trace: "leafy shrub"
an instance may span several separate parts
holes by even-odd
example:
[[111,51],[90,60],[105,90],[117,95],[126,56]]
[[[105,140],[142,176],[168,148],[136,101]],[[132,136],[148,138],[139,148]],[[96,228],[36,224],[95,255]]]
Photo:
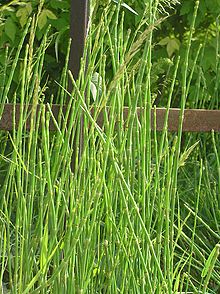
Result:
[[[69,14],[70,6],[69,1],[61,1],[57,0],[51,1],[40,1],[36,0],[32,1],[22,0],[14,0],[12,1],[5,1],[1,3],[0,8],[0,67],[3,67],[6,61],[5,58],[5,48],[9,48],[10,53],[8,61],[10,65],[10,59],[13,59],[15,52],[14,48],[17,48],[23,31],[29,18],[32,17],[38,13],[38,24],[36,28],[36,43],[41,41],[49,25],[51,26],[50,33],[51,31],[51,37],[49,41],[45,62],[44,71],[45,69],[45,80],[47,79],[51,80],[56,79],[59,75],[64,63],[64,57],[67,46],[67,41],[69,34]],[[17,67],[14,79],[14,88],[19,82],[20,72],[21,68]],[[39,9],[39,3],[41,8]]]
[[[23,30],[29,17],[37,13],[39,2],[44,5],[39,13],[39,19],[36,31],[37,41],[40,42],[48,26],[51,25],[51,37],[45,58],[44,73],[45,71],[44,79],[49,81],[50,88],[53,89],[53,80],[58,77],[63,66],[69,32],[69,22],[70,0],[64,0],[44,1],[36,0],[32,1],[22,0],[13,0],[9,1],[2,1],[0,5],[0,67],[3,67],[5,63],[5,48],[10,47],[10,53],[8,62],[10,66],[10,58],[13,59],[15,50],[12,49],[17,47]],[[195,27],[196,33],[192,44],[192,48],[189,61],[191,69],[193,66],[195,58],[198,58],[189,92],[188,107],[204,107],[209,108],[218,107],[218,98],[219,84],[215,77],[219,69],[219,34],[218,30],[219,26],[219,21],[218,16],[220,12],[220,5],[219,1],[201,0]],[[173,62],[176,55],[184,56],[186,48],[186,42],[192,17],[195,1],[187,0],[179,4],[177,0],[169,1],[165,0],[161,0],[158,9],[158,14],[162,17],[169,15],[159,26],[154,34],[154,47],[152,59],[153,66],[151,83],[154,101],[158,105],[166,105],[167,89],[174,70]],[[149,11],[145,1],[126,0],[122,5],[119,12],[125,20],[123,24],[126,32],[130,30],[132,35],[139,27],[139,35],[145,30],[148,24],[141,22],[143,14]],[[113,10],[117,7],[118,0],[108,0],[106,1],[92,1],[93,19],[93,24],[98,24],[106,6]],[[110,45],[106,39],[105,48],[105,53],[107,57],[106,75],[110,80],[113,75],[113,67],[111,61],[111,53],[109,49]],[[176,85],[173,105],[179,107],[180,88]],[[18,66],[14,80],[14,87],[19,83],[20,68]],[[135,57],[133,62],[138,63],[142,55],[142,49]],[[178,81],[182,78],[181,70],[178,73]],[[204,95],[205,99],[199,99],[200,95]],[[196,56],[200,47],[200,55]],[[198,91],[198,89],[202,89],[202,93]],[[111,26],[109,30],[111,34]]]
[[[195,107],[218,108],[218,100],[217,95],[219,89],[219,85],[216,79],[216,75],[219,68],[219,25],[220,3],[219,1],[200,0],[198,14],[196,20],[194,37],[191,50],[190,61],[189,59],[190,68],[192,68],[200,46],[202,46],[198,59],[198,63],[195,69],[191,85],[189,91],[189,95],[188,106]],[[190,0],[184,0],[180,5],[176,5],[174,11],[168,11],[172,14],[161,26],[160,30],[158,30],[155,36],[155,42],[154,59],[158,60],[163,57],[173,59],[177,53],[182,56],[185,54],[187,37],[189,33],[189,29],[192,18],[195,2]],[[164,77],[160,76],[160,83],[166,85],[166,81],[169,80],[170,72]],[[162,94],[159,100],[161,100],[163,105],[163,97],[166,92],[166,88],[160,91]],[[198,95],[204,95],[206,102],[205,104],[200,101],[205,101]],[[179,97],[179,91],[177,86],[176,91],[176,97]],[[199,93],[197,89],[201,86],[203,93]],[[176,98],[175,106],[179,106],[179,100]],[[179,74],[179,79],[181,79],[181,71]]]

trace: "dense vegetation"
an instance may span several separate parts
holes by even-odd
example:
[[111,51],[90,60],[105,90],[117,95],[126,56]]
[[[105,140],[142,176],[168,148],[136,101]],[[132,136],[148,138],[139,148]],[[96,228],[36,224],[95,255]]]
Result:
[[[218,57],[219,51],[219,36],[218,27],[220,7],[220,1],[200,0],[199,8],[195,25],[195,32],[190,54],[189,59],[189,65],[191,69],[200,49],[201,53],[199,56],[190,87],[188,102],[188,106],[195,107],[218,108],[219,104],[218,99],[219,83],[216,77],[219,67]],[[158,17],[163,17],[168,16],[157,28],[154,33],[153,40],[154,50],[152,56],[153,65],[151,86],[154,93],[154,98],[157,105],[166,105],[167,87],[172,76],[174,68],[173,59],[178,54],[183,57],[185,53],[187,42],[187,38],[193,13],[194,1],[186,0],[179,4],[177,0],[169,1],[164,0],[159,3]],[[44,0],[44,7],[40,14],[36,34],[36,46],[41,41],[47,29],[48,25],[51,25],[50,35],[48,47],[45,57],[44,69],[45,71],[44,80],[50,80],[49,84],[52,89],[55,86],[53,82],[60,74],[65,62],[65,56],[67,48],[67,41],[69,32],[70,0],[54,1]],[[9,1],[3,0],[0,5],[0,64],[3,66],[5,62],[5,48],[9,47],[11,60],[16,53],[13,49],[18,47],[22,32],[30,16],[37,12],[39,0],[31,1],[26,1],[17,0]],[[125,12],[124,31],[130,31],[133,35],[143,20],[143,11],[145,11],[145,1],[126,1],[126,5],[122,5],[121,12]],[[93,1],[92,6],[94,10],[93,18],[93,24],[98,24],[103,11],[108,3],[113,11],[117,1],[108,0],[106,1]],[[106,49],[109,66],[106,67],[107,76],[112,77],[112,69],[110,52]],[[172,102],[174,106],[179,106],[180,88],[176,88]],[[21,67],[17,67],[13,80],[18,85]],[[198,85],[203,90],[204,101],[199,101]],[[148,24],[142,25],[138,33],[139,35]],[[142,50],[135,57],[135,61],[141,57]],[[181,80],[181,71],[177,76]]]
[[[166,119],[162,133],[151,129],[150,110],[153,105],[167,106],[167,114],[171,105],[181,107],[181,113],[186,107],[219,108],[219,28],[218,17],[220,10],[219,2],[206,0],[194,1],[142,1],[91,1],[91,26],[86,49],[87,60],[82,60],[82,69],[88,64],[87,74],[82,70],[77,82],[68,71],[69,45],[66,41],[68,33],[69,1],[1,1],[0,10],[0,103],[19,101],[23,106],[18,129],[11,132],[0,132],[0,285],[5,293],[82,293],[219,293],[220,289],[220,163],[219,134],[183,134],[181,118],[178,133],[168,133]],[[46,112],[45,103],[49,101],[68,103],[69,111],[56,122],[56,132],[49,132],[49,122],[51,111]],[[84,148],[79,161],[78,150],[80,135],[81,115],[83,118]],[[104,114],[104,125],[101,129],[96,123],[96,119],[101,110]],[[25,129],[26,119],[31,115],[31,128],[28,133]],[[123,116],[124,105],[129,106],[127,121]],[[73,92],[69,94],[67,84],[70,79],[73,85]],[[144,110],[138,118],[136,106],[142,106]],[[28,102],[33,104],[31,114],[25,106]],[[40,114],[36,115],[36,104],[40,104]],[[90,111],[91,103],[95,109],[92,117]],[[72,157],[75,163],[74,173],[71,167]],[[108,115],[107,105],[112,107]],[[1,104],[0,115],[3,109]]]

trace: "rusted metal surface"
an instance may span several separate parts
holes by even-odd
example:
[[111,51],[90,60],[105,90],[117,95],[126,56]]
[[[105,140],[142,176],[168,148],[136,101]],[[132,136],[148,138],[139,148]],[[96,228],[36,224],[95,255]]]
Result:
[[[187,109],[184,111],[183,128],[183,132],[209,132],[213,130],[220,133],[220,110],[213,110],[191,109]],[[169,110],[168,123],[167,127],[168,131],[173,132],[178,131],[179,119],[180,113],[180,109],[172,108]],[[156,131],[162,131],[164,127],[164,122],[166,114],[166,108],[156,108]],[[151,111],[151,128],[154,129],[154,120],[155,114],[153,108]],[[124,111],[123,116],[125,121],[128,117],[129,113],[129,108],[124,107]],[[101,126],[103,125],[103,116],[101,112],[97,120],[98,125]],[[141,121],[141,114],[144,111],[137,107],[137,116]]]
[[[220,110],[208,110],[190,109],[184,111],[183,128],[183,132],[209,132],[213,130],[220,133]],[[13,130],[13,121],[15,124],[15,128],[17,128],[19,123],[20,115],[20,105],[18,104],[15,105],[11,104],[5,104],[3,113],[2,117],[0,121],[0,130]],[[180,109],[170,109],[169,112],[168,127],[168,131],[177,131],[178,128]],[[156,127],[157,131],[163,130],[166,111],[166,108],[157,108],[156,111]],[[65,116],[66,108],[64,105],[61,109],[61,105],[52,105],[51,110],[55,119],[58,120],[59,113],[62,111],[64,117]],[[31,122],[31,117],[32,105],[28,105],[28,115],[25,120],[25,126],[26,130],[30,130]],[[103,111],[98,116],[97,120],[97,124],[101,127],[103,126]],[[125,106],[123,116],[124,114],[124,121],[126,121],[128,117],[129,113],[129,109]],[[52,117],[50,120],[50,130],[55,132],[56,128],[54,123]],[[154,123],[154,111],[152,108],[151,113],[151,125],[153,129]],[[139,108],[137,108],[137,115],[141,122],[141,116],[142,110]],[[36,116],[39,115],[40,109],[40,105],[37,105]],[[49,111],[48,107],[49,106],[45,105],[46,111]],[[107,109],[108,113],[109,111],[108,107]]]
[[[20,118],[21,108],[20,104],[5,104],[4,106],[4,110],[2,116],[0,120],[0,130],[11,131],[15,128],[16,130],[18,127]],[[25,123],[24,127],[26,130],[30,130],[31,126],[31,114],[33,109],[33,105],[28,105],[26,113],[24,123]],[[51,110],[56,121],[58,120],[59,113],[61,110],[61,106],[59,105],[51,105]],[[52,117],[50,120],[50,129],[51,131],[56,130],[56,127],[54,123]],[[37,117],[40,113],[40,105],[37,105],[36,112],[35,116]],[[49,111],[48,107],[49,106],[45,105],[45,111]],[[27,105],[23,105],[23,109],[25,109]],[[65,106],[62,111],[65,113]]]
[[89,6],[88,4],[88,0],[71,0],[71,7],[70,28],[70,36],[72,40],[71,51],[70,58],[69,67],[72,72],[75,79],[79,78],[78,77],[79,72],[80,68],[80,62],[83,55],[86,36],[87,32],[88,14],[88,10]]
[[[218,110],[213,110],[191,109],[186,109],[184,112],[183,127],[183,131],[186,132],[209,132],[213,130],[219,133],[220,129],[220,111]],[[179,109],[170,109],[169,111],[168,130],[171,131],[177,131],[178,127],[180,111]],[[156,115],[157,119],[157,129],[158,131],[163,129],[166,110],[164,109],[157,109]],[[152,112],[152,118],[153,116],[153,110]]]

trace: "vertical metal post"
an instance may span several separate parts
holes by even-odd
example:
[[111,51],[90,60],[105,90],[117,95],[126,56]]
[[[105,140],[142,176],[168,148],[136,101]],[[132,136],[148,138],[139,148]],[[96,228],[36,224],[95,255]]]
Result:
[[[77,80],[79,75],[81,58],[83,57],[84,50],[87,31],[88,22],[89,8],[89,0],[70,0],[71,5],[70,26],[70,36],[72,40],[71,47],[69,66],[75,80]],[[80,131],[79,143],[78,141],[79,146],[77,146],[76,138],[74,141],[72,163],[71,165],[73,172],[75,169],[77,155],[79,159],[82,153],[84,141],[83,126],[84,122],[83,115],[80,121],[80,128],[79,133]],[[70,84],[70,90],[72,88]],[[79,150],[79,152],[76,151]]]
[[75,81],[78,77],[79,72],[80,68],[80,61],[83,55],[84,49],[87,30],[88,18],[88,0],[71,0],[71,7],[70,32],[70,36],[72,40],[71,53],[69,67],[72,72],[75,79]]

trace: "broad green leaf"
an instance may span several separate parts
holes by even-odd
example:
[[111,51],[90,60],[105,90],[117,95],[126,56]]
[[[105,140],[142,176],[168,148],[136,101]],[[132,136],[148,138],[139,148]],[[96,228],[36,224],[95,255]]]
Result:
[[43,9],[39,17],[38,22],[38,26],[41,31],[45,26],[47,23],[47,13],[46,9]]
[[26,25],[28,18],[28,17],[26,14],[25,16],[20,18],[20,22],[19,20],[21,26],[24,27]]
[[209,1],[211,0],[205,0],[205,3],[207,7],[210,11],[210,12],[215,13],[217,12],[219,15],[219,11],[218,13],[220,7],[220,3],[219,0],[215,0]]
[[171,38],[167,44],[167,52],[169,57],[171,57],[175,51],[179,51],[180,45],[180,44],[179,40],[175,38]]
[[45,9],[47,17],[50,19],[57,19],[56,15],[50,10],[46,9]]
[[184,0],[181,6],[180,15],[185,15],[193,11],[194,3],[194,2],[190,0],[188,1],[185,0],[185,2]]
[[168,44],[170,40],[170,37],[166,37],[162,39],[158,44],[159,45],[163,46]]
[[52,8],[56,9],[60,9],[64,10],[65,9],[69,9],[70,5],[69,1],[62,1],[58,0],[54,0],[50,2],[52,3],[50,4]]
[[29,3],[27,3],[26,7],[25,7],[28,13],[29,16],[32,12],[33,10],[32,5],[29,1]]
[[22,8],[18,9],[18,11],[16,13],[16,15],[18,18],[23,17],[25,17],[23,16],[27,13],[26,12],[24,8]]
[[11,18],[8,18],[5,23],[5,32],[8,37],[14,42],[15,38],[16,32],[17,29],[15,24]]
[[199,10],[204,17],[205,13],[206,15],[207,9],[206,5],[204,1],[200,1]]
[[32,12],[32,7],[31,3],[28,3],[26,6],[19,9],[18,10],[16,14],[16,15],[19,19],[19,21],[22,27],[24,27],[24,26],[27,22],[28,18]]

